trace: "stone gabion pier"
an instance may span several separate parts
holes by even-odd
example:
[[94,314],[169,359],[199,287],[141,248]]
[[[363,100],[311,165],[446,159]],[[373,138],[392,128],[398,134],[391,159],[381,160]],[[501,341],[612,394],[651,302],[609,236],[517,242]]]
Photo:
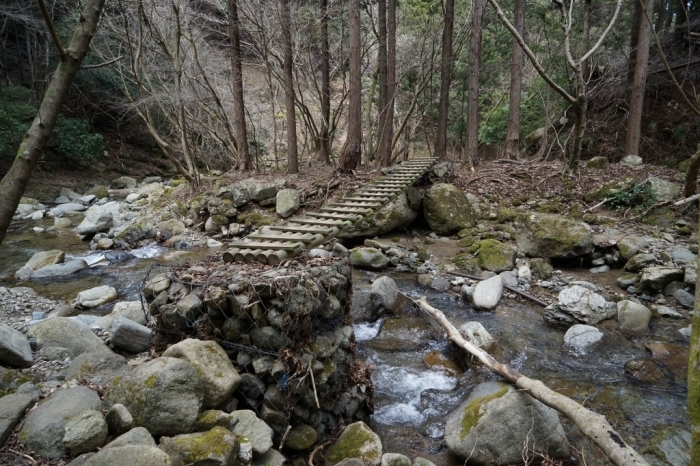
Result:
[[215,340],[225,349],[241,376],[241,383],[226,407],[220,409],[252,409],[273,429],[280,442],[291,432],[306,432],[306,443],[318,444],[326,439],[340,426],[367,419],[372,410],[372,389],[369,366],[356,358],[350,312],[352,290],[350,266],[346,258],[313,258],[303,255],[278,267],[253,263],[225,263],[217,258],[180,267],[152,269],[144,282],[143,297],[153,320],[156,351],[164,350],[168,344],[187,338]]

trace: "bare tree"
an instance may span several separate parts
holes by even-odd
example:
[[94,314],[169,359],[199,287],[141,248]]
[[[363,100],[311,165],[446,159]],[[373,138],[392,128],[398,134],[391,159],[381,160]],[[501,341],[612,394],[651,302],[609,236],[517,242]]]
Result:
[[50,16],[43,10],[45,19],[59,53],[60,62],[52,77],[37,114],[20,145],[15,159],[10,169],[0,182],[0,245],[4,239],[16,209],[29,181],[35,166],[51,134],[74,77],[80,69],[83,60],[89,49],[90,43],[97,29],[106,0],[88,0],[80,13],[79,22],[74,29],[67,47],[63,47],[55,31]]
[[348,4],[349,24],[349,65],[350,85],[348,107],[348,127],[346,139],[342,152],[339,169],[343,171],[354,170],[360,164],[362,148],[362,113],[361,90],[361,41],[360,18],[360,0],[349,0]]
[[452,54],[452,41],[454,18],[454,0],[446,0],[444,8],[444,21],[442,39],[441,80],[439,108],[439,117],[436,141],[434,155],[440,159],[446,158],[447,140],[447,133],[449,102],[449,96],[451,80],[452,64],[453,59]]
[[330,121],[331,98],[330,87],[330,51],[328,25],[329,25],[329,15],[328,0],[320,0],[321,26],[321,43],[322,53],[321,64],[321,130],[319,138],[319,161],[328,164],[330,163],[330,157],[331,147],[329,135]]
[[252,163],[249,151],[245,115],[245,110],[243,90],[243,79],[241,61],[240,32],[240,24],[238,14],[238,0],[229,0],[229,31],[231,54],[231,58],[233,105],[237,142],[239,168],[242,170],[248,170],[252,169]]
[[467,138],[466,147],[467,157],[471,166],[478,165],[478,135],[479,131],[478,110],[479,80],[480,76],[481,54],[481,46],[483,30],[483,23],[486,0],[474,0],[473,4],[472,23],[469,53],[469,76],[468,93],[467,116]]
[[298,173],[297,137],[296,130],[295,92],[294,87],[293,64],[293,51],[290,27],[291,19],[289,0],[280,0],[280,21],[282,30],[284,63],[283,68],[285,95],[285,103],[287,127],[287,140],[288,162],[287,173],[292,174]]
[[[512,46],[512,53],[511,76],[509,109],[505,151],[507,159],[518,159],[520,155],[520,140],[519,136],[520,128],[520,109],[523,63],[523,50],[514,38]],[[515,0],[514,25],[516,30],[521,37],[524,37],[524,24],[526,3],[525,0]]]

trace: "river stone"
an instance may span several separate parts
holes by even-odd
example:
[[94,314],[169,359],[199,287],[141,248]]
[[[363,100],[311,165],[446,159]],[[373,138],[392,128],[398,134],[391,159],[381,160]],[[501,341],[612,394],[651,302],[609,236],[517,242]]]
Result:
[[269,326],[258,328],[254,328],[249,331],[250,341],[257,347],[263,349],[275,351],[292,344],[291,339],[273,327]]
[[[374,214],[369,216],[338,235],[342,239],[349,239],[365,237],[373,237],[382,235],[398,229],[404,228],[411,224],[420,214],[422,198],[420,192],[414,188],[409,187],[394,198],[379,208]],[[415,198],[413,202],[410,200]]]
[[595,156],[587,161],[586,164],[586,168],[597,169],[603,169],[607,167],[608,165],[608,161],[607,157],[603,156]]
[[126,197],[125,202],[128,204],[132,204],[146,196],[143,195],[139,193],[131,193]]
[[468,399],[447,417],[445,429],[445,441],[449,450],[462,459],[469,459],[469,463],[477,465],[508,464],[520,464],[525,459],[524,455],[532,455],[531,459],[547,455],[554,459],[568,458],[569,452],[566,436],[555,410],[546,406],[526,393],[514,390],[511,386],[496,382],[482,383],[474,388]]
[[577,351],[582,353],[587,348],[603,338],[603,333],[595,327],[583,324],[577,324],[570,327],[564,336],[564,344],[571,347]]
[[109,192],[106,186],[98,185],[96,185],[89,189],[86,194],[89,195],[94,195],[97,199],[108,198],[109,196]]
[[144,445],[126,445],[113,448],[104,448],[87,460],[84,466],[122,466],[126,465],[131,466],[174,466],[167,453],[154,446]]
[[689,286],[695,286],[697,279],[697,258],[687,263],[685,267],[684,276],[683,282]]
[[684,266],[698,257],[686,248],[677,248],[672,251],[671,256],[674,263],[678,266]]
[[108,428],[104,418],[101,412],[93,410],[86,410],[66,423],[65,428],[65,434],[63,438],[63,442],[71,455],[74,456],[91,451],[103,446],[108,436]]
[[111,350],[107,347],[103,341],[90,330],[88,326],[77,320],[63,317],[57,317],[40,321],[28,329],[27,336],[36,340],[38,347],[43,349],[48,348],[59,347],[67,349],[71,354],[73,358],[84,353],[95,352],[103,354],[112,354]]
[[31,367],[34,363],[31,348],[28,340],[22,333],[7,325],[0,323],[0,363],[14,367],[25,368]]
[[147,319],[148,311],[144,311],[141,301],[122,301],[115,304],[111,313],[98,319],[93,325],[93,327],[98,327],[102,329],[107,329],[111,328],[114,321],[119,317],[123,317],[133,321],[141,325],[145,325],[148,323]]
[[33,451],[38,455],[57,460],[67,453],[67,448],[63,441],[66,424],[88,410],[101,411],[102,403],[97,393],[84,386],[75,387],[57,390],[47,398],[38,403],[37,407],[26,417],[23,427],[18,437],[25,447]]
[[656,361],[650,358],[634,358],[625,362],[624,367],[624,371],[638,382],[651,383],[656,383],[664,379],[664,372]]
[[514,269],[516,252],[514,248],[499,241],[494,239],[486,239],[477,243],[479,253],[477,257],[477,264],[481,269],[495,272],[497,273]]
[[415,457],[412,466],[436,466],[434,463],[424,458],[420,457]]
[[620,164],[621,165],[632,167],[642,165],[643,161],[644,160],[640,157],[636,155],[626,155],[621,159]]
[[368,346],[378,350],[389,351],[411,351],[423,348],[434,335],[433,329],[421,318],[413,317],[396,317],[385,320],[378,335],[368,342]]
[[672,427],[664,429],[649,442],[649,446],[645,449],[645,453],[649,453],[662,460],[666,464],[676,466],[691,466],[691,453],[692,437],[690,431]]
[[579,323],[594,325],[606,319],[614,317],[616,312],[615,304],[607,301],[600,295],[584,287],[577,285],[565,288],[561,291],[554,303],[544,309],[544,320],[551,324],[573,325]]
[[71,220],[67,218],[61,218],[57,217],[55,218],[54,219],[54,227],[57,229],[72,228],[73,224]]
[[112,211],[102,206],[94,205],[86,211],[85,217],[76,229],[77,233],[83,235],[88,235],[106,231],[108,231],[113,224],[113,216]]
[[0,446],[4,446],[18,422],[23,417],[26,410],[29,406],[33,405],[34,401],[33,396],[28,394],[10,394],[0,397]]
[[108,408],[117,403],[124,405],[133,416],[135,425],[146,427],[153,436],[174,435],[193,432],[200,409],[203,392],[200,379],[194,366],[187,361],[177,358],[161,357],[154,360],[146,362],[134,370],[131,375],[116,378],[105,396],[105,403]]
[[643,270],[641,275],[640,282],[640,287],[655,290],[661,290],[669,283],[679,280],[683,280],[685,274],[684,270],[667,267],[648,267]]
[[652,317],[651,311],[645,306],[628,300],[617,302],[619,326],[621,330],[632,331],[642,331],[647,330],[650,321]]
[[65,254],[62,250],[52,250],[50,251],[42,251],[35,253],[25,265],[35,271],[48,266],[59,264],[64,262]]
[[654,200],[658,202],[669,202],[678,197],[680,190],[679,186],[672,182],[656,177],[650,177],[647,182],[647,185]]
[[85,308],[93,308],[114,300],[119,296],[116,289],[110,286],[104,285],[83,291],[78,293],[76,297],[76,304]]
[[389,259],[378,249],[370,247],[359,247],[351,250],[350,253],[350,262],[355,267],[373,270],[381,270],[387,267],[389,263]]
[[168,289],[171,283],[171,279],[167,275],[163,274],[156,275],[147,282],[144,287],[143,292],[146,299],[153,299],[162,292]]
[[256,455],[261,455],[268,451],[272,446],[273,431],[265,422],[259,419],[254,411],[248,410],[238,410],[231,413],[232,418],[239,420],[232,432],[239,437],[246,437],[253,446],[253,450]]
[[288,464],[285,456],[273,448],[271,448],[263,455],[258,458],[253,459],[251,466],[283,466]]
[[122,176],[111,181],[110,186],[113,189],[134,189],[138,183],[135,179],[128,176]]
[[423,214],[428,223],[430,229],[438,235],[445,236],[453,234],[462,229],[471,227],[475,223],[477,216],[463,191],[454,185],[442,183],[431,186],[426,192],[423,201]]
[[299,191],[292,189],[283,189],[276,193],[276,212],[280,217],[285,218],[290,216],[300,208],[300,200]]
[[164,352],[163,356],[183,359],[189,362],[194,366],[204,383],[204,393],[203,404],[204,408],[217,406],[227,399],[236,389],[240,383],[240,375],[234,367],[225,351],[214,341],[203,341],[189,338],[170,347]]
[[123,446],[134,445],[150,446],[155,447],[156,445],[155,441],[147,429],[140,427],[135,427],[120,435],[115,439],[103,448],[118,448]]
[[471,343],[480,348],[488,352],[490,352],[494,350],[496,346],[496,341],[483,326],[480,322],[474,321],[463,323],[459,328],[459,333]]
[[127,375],[132,371],[131,367],[123,356],[112,353],[98,352],[86,352],[74,358],[65,372],[65,380],[75,380],[88,382],[96,385],[103,386],[110,384],[117,377]]
[[174,466],[185,465],[227,466],[234,464],[240,447],[239,442],[235,435],[225,428],[217,426],[206,432],[179,435],[174,437],[160,437],[160,448],[168,454]]
[[73,260],[64,263],[48,266],[38,270],[31,272],[31,279],[38,279],[51,277],[66,276],[75,273],[88,267],[87,263],[81,259]]
[[304,423],[299,423],[292,427],[287,436],[284,446],[287,448],[294,450],[301,451],[310,449],[316,442],[317,438],[317,433],[314,428]]
[[480,281],[476,286],[472,298],[472,302],[475,308],[482,310],[491,311],[495,309],[503,295],[503,279],[499,276],[495,276],[486,280]]
[[632,286],[639,282],[640,278],[637,274],[628,274],[621,275],[616,281],[618,287],[625,290],[631,286]]
[[677,302],[682,306],[688,309],[694,309],[694,304],[695,298],[693,294],[689,292],[682,289],[678,289],[673,295]]
[[375,311],[385,309],[396,311],[399,300],[399,295],[398,288],[395,282],[391,277],[385,276],[381,276],[375,280],[372,284],[370,292],[370,300],[372,307]]
[[380,466],[383,448],[379,436],[373,432],[365,423],[360,421],[347,426],[336,442],[331,448],[326,459],[334,465],[348,458],[359,458],[364,462],[365,466]]
[[433,371],[441,371],[452,377],[458,377],[462,375],[464,371],[462,369],[458,364],[447,357],[438,350],[434,350],[425,355],[422,361],[424,365]]
[[381,466],[412,466],[412,461],[406,456],[401,454],[395,453],[386,453],[382,455],[381,462]]
[[152,332],[150,328],[133,321],[125,317],[118,317],[113,323],[111,329],[111,342],[114,346],[133,353],[139,353],[147,351],[150,347],[150,343]]
[[155,239],[157,235],[157,230],[150,220],[141,218],[129,225],[118,233],[114,238],[115,244],[124,249],[136,247],[140,241],[148,239]]
[[641,270],[647,266],[656,262],[656,257],[654,254],[644,253],[640,253],[631,257],[625,265],[624,270],[628,272],[637,272]]
[[629,260],[635,255],[642,249],[648,247],[648,243],[645,238],[637,236],[627,236],[620,239],[617,244],[620,254],[624,259]]
[[[134,421],[133,417],[125,406],[121,404],[114,404],[108,411],[106,415],[106,421],[108,426],[108,430],[110,434],[119,436],[128,432],[134,430]],[[148,433],[146,429],[142,427],[135,428],[144,430]],[[152,437],[148,434],[152,441],[153,441]]]
[[532,213],[524,217],[523,227],[516,235],[518,248],[528,256],[532,257],[565,258],[572,258],[591,254],[594,249],[592,236],[582,222],[566,218],[562,216],[551,214]]

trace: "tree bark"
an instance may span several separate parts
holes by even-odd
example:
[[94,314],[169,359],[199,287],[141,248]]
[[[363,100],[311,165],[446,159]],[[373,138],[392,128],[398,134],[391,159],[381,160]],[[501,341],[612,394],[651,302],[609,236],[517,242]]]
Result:
[[326,164],[330,164],[330,155],[331,151],[329,135],[330,121],[330,52],[328,26],[329,20],[328,0],[320,0],[321,20],[321,46],[322,50],[321,65],[321,127],[319,139],[319,149],[318,160]]
[[[642,117],[647,75],[648,74],[651,30],[651,26],[649,22],[643,19],[640,22],[637,40],[637,48],[635,56],[635,63],[630,96],[630,106],[628,118],[627,131],[625,147],[625,155],[639,155],[639,149],[641,134]],[[654,0],[637,0],[637,3],[646,2],[645,8],[649,11],[653,8]],[[637,6],[640,11],[642,6]]]
[[483,28],[483,22],[486,0],[474,0],[473,5],[472,28],[470,41],[469,58],[469,76],[468,93],[467,116],[467,142],[466,146],[468,157],[475,165],[479,165],[478,152],[478,132],[479,128],[478,111],[479,78],[480,74],[481,47]]
[[439,108],[439,116],[434,156],[440,159],[446,158],[447,142],[447,131],[449,107],[449,94],[451,81],[452,57],[452,43],[454,16],[454,0],[446,0],[445,4],[444,19],[442,38],[441,81]]
[[[520,123],[520,109],[522,78],[523,64],[523,50],[514,38],[512,47],[511,81],[508,123],[506,139],[506,159],[519,159],[520,153],[520,141],[519,137]],[[514,25],[516,30],[521,37],[524,37],[524,21],[526,4],[525,0],[515,0],[515,10]]]
[[383,166],[385,155],[383,152],[385,148],[384,141],[385,134],[384,134],[387,116],[387,5],[387,0],[378,0],[378,20],[377,35],[378,41],[377,64],[378,106],[379,112],[377,131],[378,138],[377,143],[377,152],[375,158],[375,164],[379,167]]
[[634,10],[632,19],[630,39],[630,54],[628,64],[627,80],[629,85],[631,86],[633,81],[636,62],[636,56],[639,45],[639,35],[641,28],[643,22],[648,23],[644,18],[644,12],[641,3],[637,0],[633,0],[634,5],[633,6]]
[[685,179],[684,188],[684,193],[685,197],[689,197],[695,194],[697,190],[698,174],[700,171],[700,146],[699,145],[696,153],[691,157]]
[[60,61],[52,77],[37,114],[19,147],[17,155],[10,169],[0,182],[0,245],[4,239],[16,209],[29,181],[34,168],[51,134],[76,73],[80,70],[82,61],[89,49],[89,44],[97,29],[100,16],[104,8],[105,0],[88,0],[80,15],[80,22],[73,31],[72,36],[65,50],[65,55]]
[[238,0],[229,0],[229,32],[231,51],[232,84],[233,98],[233,110],[235,122],[238,156],[238,166],[240,170],[251,170],[253,167],[248,145],[247,131],[245,120],[245,106],[244,102],[240,38],[240,25],[237,6]]
[[647,461],[622,439],[602,415],[592,412],[573,400],[548,388],[540,381],[526,377],[509,367],[497,361],[485,351],[479,348],[463,338],[456,327],[449,321],[441,311],[431,306],[424,297],[414,302],[431,315],[436,318],[442,327],[447,331],[449,339],[479,359],[479,361],[492,371],[526,392],[534,398],[563,414],[575,423],[582,433],[601,449],[615,465],[623,466],[648,465]]
[[349,22],[349,78],[348,117],[346,141],[343,147],[339,170],[344,171],[354,170],[360,164],[362,151],[362,138],[361,73],[360,0],[349,0],[348,4]]
[[292,174],[298,173],[297,139],[296,128],[295,93],[293,79],[293,56],[291,32],[291,15],[290,11],[289,0],[280,0],[281,16],[281,24],[283,40],[283,51],[284,56],[283,67],[283,77],[285,92],[285,103],[287,127],[287,144],[288,160],[287,173]]
[[[688,391],[687,398],[688,408],[691,424],[691,465],[696,465],[700,464],[700,274],[696,280],[694,312],[691,323],[691,329],[687,383]],[[700,149],[693,157],[696,161],[700,161]],[[697,182],[697,166],[693,183],[694,187]],[[700,272],[700,265],[697,270]]]
[[376,162],[378,166],[386,167],[391,163],[392,153],[394,106],[394,102],[396,87],[396,0],[386,0],[386,95],[380,118],[379,138]]

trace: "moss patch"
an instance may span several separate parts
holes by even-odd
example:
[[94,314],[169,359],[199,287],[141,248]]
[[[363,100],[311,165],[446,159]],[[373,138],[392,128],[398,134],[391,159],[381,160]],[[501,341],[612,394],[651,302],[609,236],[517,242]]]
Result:
[[477,275],[481,273],[481,270],[477,263],[476,259],[472,255],[468,253],[457,254],[453,260],[454,263],[463,271],[469,274]]
[[508,386],[504,384],[501,389],[494,393],[477,398],[468,403],[464,410],[461,425],[462,428],[460,434],[462,439],[466,437],[470,431],[479,421],[482,415],[481,408],[491,401],[503,397],[508,391]]
[[512,269],[515,264],[515,260],[516,252],[513,248],[494,239],[484,239],[471,247],[478,246],[479,254],[477,258],[477,265],[482,269],[497,272],[501,272]]
[[329,453],[328,459],[333,465],[347,458],[361,458],[365,464],[378,464],[381,457],[381,448],[371,448],[372,444],[378,441],[375,435],[366,424],[359,422],[349,426],[341,436],[338,441]]

